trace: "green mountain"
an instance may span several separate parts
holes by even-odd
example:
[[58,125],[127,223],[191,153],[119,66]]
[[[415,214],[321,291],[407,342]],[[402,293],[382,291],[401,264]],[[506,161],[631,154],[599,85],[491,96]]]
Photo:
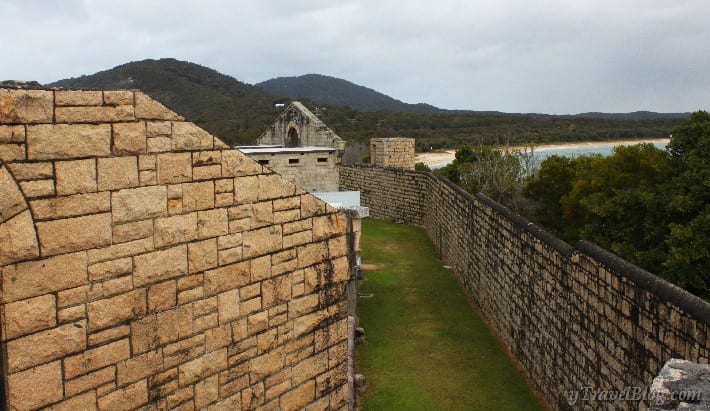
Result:
[[435,113],[445,111],[434,106],[422,103],[416,104],[408,104],[366,87],[358,85],[342,79],[318,74],[308,74],[296,77],[279,77],[255,84],[270,94],[287,96],[293,99],[308,99],[320,105],[345,106],[360,111],[376,111],[380,110],[400,112],[425,113]]
[[256,138],[272,123],[282,109],[275,107],[275,103],[283,103],[284,99],[266,93],[259,88],[239,81],[234,78],[200,65],[173,59],[150,60],[150,59],[121,65],[112,69],[89,75],[57,81],[47,85],[56,87],[86,89],[140,89],[188,119],[230,144],[254,144]]
[[[333,90],[349,90],[356,95],[379,96],[379,101],[389,102],[388,109],[356,109],[342,105],[325,105],[313,95],[307,99],[297,97],[331,128],[348,142],[343,162],[356,162],[366,156],[370,137],[416,137],[418,151],[443,148],[455,148],[463,145],[544,143],[562,141],[592,141],[660,137],[667,137],[671,129],[682,122],[682,118],[658,116],[647,113],[640,115],[605,115],[599,113],[577,116],[439,110],[432,106],[405,104],[376,92],[344,81],[323,76],[309,76],[315,79],[327,79],[324,83],[325,94],[337,94]],[[283,108],[274,107],[276,103],[289,103],[289,98],[270,94],[259,87],[247,84],[203,66],[173,59],[133,61],[99,73],[58,81],[47,86],[82,89],[105,89],[128,88],[140,89],[229,144],[254,144],[257,137],[271,125]],[[353,101],[353,97],[345,93],[338,98]]]

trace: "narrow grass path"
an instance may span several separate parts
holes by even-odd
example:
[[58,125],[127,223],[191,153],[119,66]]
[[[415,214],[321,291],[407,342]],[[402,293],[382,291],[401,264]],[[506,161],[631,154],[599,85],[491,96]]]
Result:
[[471,308],[463,291],[449,271],[443,267],[434,248],[422,229],[367,218],[362,229],[363,263],[377,265],[375,269],[365,271],[366,280],[361,283],[360,294],[374,294],[369,298],[358,298],[359,321],[366,331],[366,342],[357,347],[357,370],[366,376],[369,388],[363,397],[362,410],[544,410],[490,331]]

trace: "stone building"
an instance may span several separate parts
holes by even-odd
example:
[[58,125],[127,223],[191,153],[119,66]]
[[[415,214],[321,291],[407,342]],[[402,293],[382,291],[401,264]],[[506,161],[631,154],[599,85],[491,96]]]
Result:
[[370,155],[372,164],[379,167],[392,167],[410,169],[414,169],[415,147],[415,139],[398,137],[399,138],[374,138],[370,140]]
[[257,146],[243,146],[237,148],[263,165],[271,169],[290,181],[310,192],[338,191],[338,172],[345,146],[345,142],[300,102],[295,101],[290,104],[276,120],[274,124],[259,137]]
[[138,91],[31,90],[0,88],[0,271],[1,279],[0,408],[15,410],[213,409],[347,409],[352,406],[352,362],[347,359],[352,348],[347,291],[353,270],[348,245],[353,234],[347,217]]

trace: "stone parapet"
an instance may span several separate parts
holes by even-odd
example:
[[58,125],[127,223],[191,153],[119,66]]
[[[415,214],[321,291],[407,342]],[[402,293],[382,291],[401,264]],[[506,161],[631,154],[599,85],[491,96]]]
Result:
[[341,170],[341,190],[361,190],[362,205],[369,207],[373,217],[415,224],[424,227],[444,262],[451,267],[475,308],[488,323],[530,379],[531,383],[551,407],[556,410],[593,409],[637,410],[645,405],[642,396],[627,396],[620,393],[645,392],[666,361],[672,357],[707,365],[710,358],[710,304],[590,243],[582,242],[573,247],[556,238],[518,215],[481,194],[473,195],[450,182],[428,173],[370,166],[343,166]]

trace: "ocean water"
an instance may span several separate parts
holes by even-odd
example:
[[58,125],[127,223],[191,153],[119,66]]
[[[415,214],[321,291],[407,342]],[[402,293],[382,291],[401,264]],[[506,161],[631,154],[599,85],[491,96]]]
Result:
[[[539,146],[534,149],[534,156],[538,163],[550,156],[555,155],[572,157],[576,156],[594,154],[599,154],[603,156],[607,156],[612,154],[614,147],[621,145],[632,145],[639,144],[639,142],[630,142],[600,142],[598,143],[592,142]],[[435,160],[426,161],[428,166],[433,169],[437,169],[445,166],[453,161],[454,157],[453,150],[448,153]],[[648,141],[654,145],[654,146],[661,149],[665,149],[670,140],[668,139]],[[415,161],[423,161],[419,159]]]
[[[614,147],[621,145],[617,142],[610,142],[608,143],[601,143],[595,144],[593,143],[581,145],[574,144],[554,146],[543,146],[534,150],[534,154],[537,159],[541,161],[550,156],[554,155],[572,157],[593,154],[599,154],[603,156],[607,156],[612,154]],[[656,141],[651,144],[660,149],[666,149],[669,140],[661,142]],[[631,145],[638,143],[628,144]]]

